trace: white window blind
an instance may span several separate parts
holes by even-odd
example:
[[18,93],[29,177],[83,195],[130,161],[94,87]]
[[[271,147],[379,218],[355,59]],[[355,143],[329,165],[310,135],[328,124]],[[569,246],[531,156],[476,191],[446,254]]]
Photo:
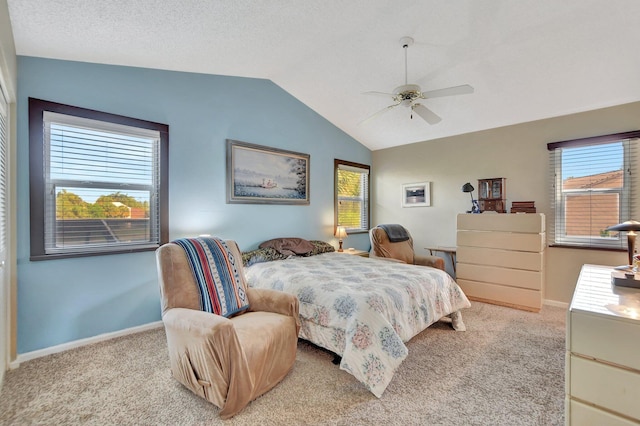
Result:
[[629,132],[619,134],[547,144],[550,151],[551,191],[551,205],[554,211],[548,231],[549,244],[569,246],[597,248],[626,249],[626,234],[607,231],[607,227],[629,220],[638,220],[638,160],[638,139],[640,132]]
[[44,110],[44,173],[45,207],[44,242],[45,254],[52,254],[100,251],[119,251],[129,248],[155,247],[160,241],[159,198],[160,172],[160,135],[158,131],[52,112]]
[[335,170],[336,176],[335,180],[336,184],[336,226],[344,226],[348,232],[368,231],[369,225],[369,166],[343,162],[337,159]]

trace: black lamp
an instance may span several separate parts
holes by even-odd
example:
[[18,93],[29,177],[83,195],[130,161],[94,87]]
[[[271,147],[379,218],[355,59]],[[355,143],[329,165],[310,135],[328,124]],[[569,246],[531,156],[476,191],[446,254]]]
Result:
[[474,187],[468,182],[463,185],[462,190],[462,191],[466,193],[470,193],[471,200],[472,204],[472,208],[471,211],[467,211],[467,213],[480,213],[480,211],[479,207],[477,203],[473,198],[472,192],[474,191]]
[[633,268],[633,260],[635,244],[636,235],[635,231],[640,231],[640,222],[631,220],[615,225],[611,226],[605,229],[608,231],[627,231],[628,258],[629,266]]

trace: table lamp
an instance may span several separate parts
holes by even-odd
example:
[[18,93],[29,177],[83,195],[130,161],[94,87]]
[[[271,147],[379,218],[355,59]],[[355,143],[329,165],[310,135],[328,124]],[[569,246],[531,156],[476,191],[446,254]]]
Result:
[[343,252],[343,239],[347,237],[346,227],[342,226],[338,226],[336,229],[335,235],[339,240],[339,247],[338,252]]
[[466,212],[468,213],[480,213],[479,205],[478,205],[477,201],[473,199],[473,197],[472,192],[473,192],[475,188],[468,182],[463,185],[462,190],[462,191],[466,193],[470,193],[472,205],[472,209],[469,211]]
[[640,231],[640,222],[631,220],[615,225],[611,226],[605,229],[608,231],[627,231],[628,260],[629,267],[633,267],[633,260],[635,245],[636,234],[635,231]]

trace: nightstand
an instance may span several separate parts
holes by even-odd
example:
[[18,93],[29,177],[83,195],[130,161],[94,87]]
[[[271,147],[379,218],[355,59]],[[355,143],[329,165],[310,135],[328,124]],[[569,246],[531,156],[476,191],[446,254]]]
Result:
[[567,425],[630,425],[640,423],[640,406],[638,402],[640,383],[640,290],[611,285],[612,266],[583,265],[567,316],[566,363],[566,407],[565,416]]
[[369,252],[367,251],[359,250],[353,249],[355,250],[346,249],[342,252],[335,252],[340,253],[354,255],[362,257],[369,257]]

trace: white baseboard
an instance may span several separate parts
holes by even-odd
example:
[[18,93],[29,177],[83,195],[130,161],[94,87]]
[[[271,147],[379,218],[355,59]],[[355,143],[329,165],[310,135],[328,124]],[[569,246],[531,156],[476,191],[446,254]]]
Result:
[[552,306],[561,308],[568,309],[569,305],[569,303],[552,300],[546,299],[544,299],[543,302],[544,305]]
[[77,340],[46,348],[33,351],[22,354],[19,354],[15,360],[9,363],[9,369],[15,369],[19,367],[21,363],[45,356],[84,346],[96,343],[131,334],[137,333],[162,327],[163,323],[162,320],[113,332],[106,333],[91,337]]

